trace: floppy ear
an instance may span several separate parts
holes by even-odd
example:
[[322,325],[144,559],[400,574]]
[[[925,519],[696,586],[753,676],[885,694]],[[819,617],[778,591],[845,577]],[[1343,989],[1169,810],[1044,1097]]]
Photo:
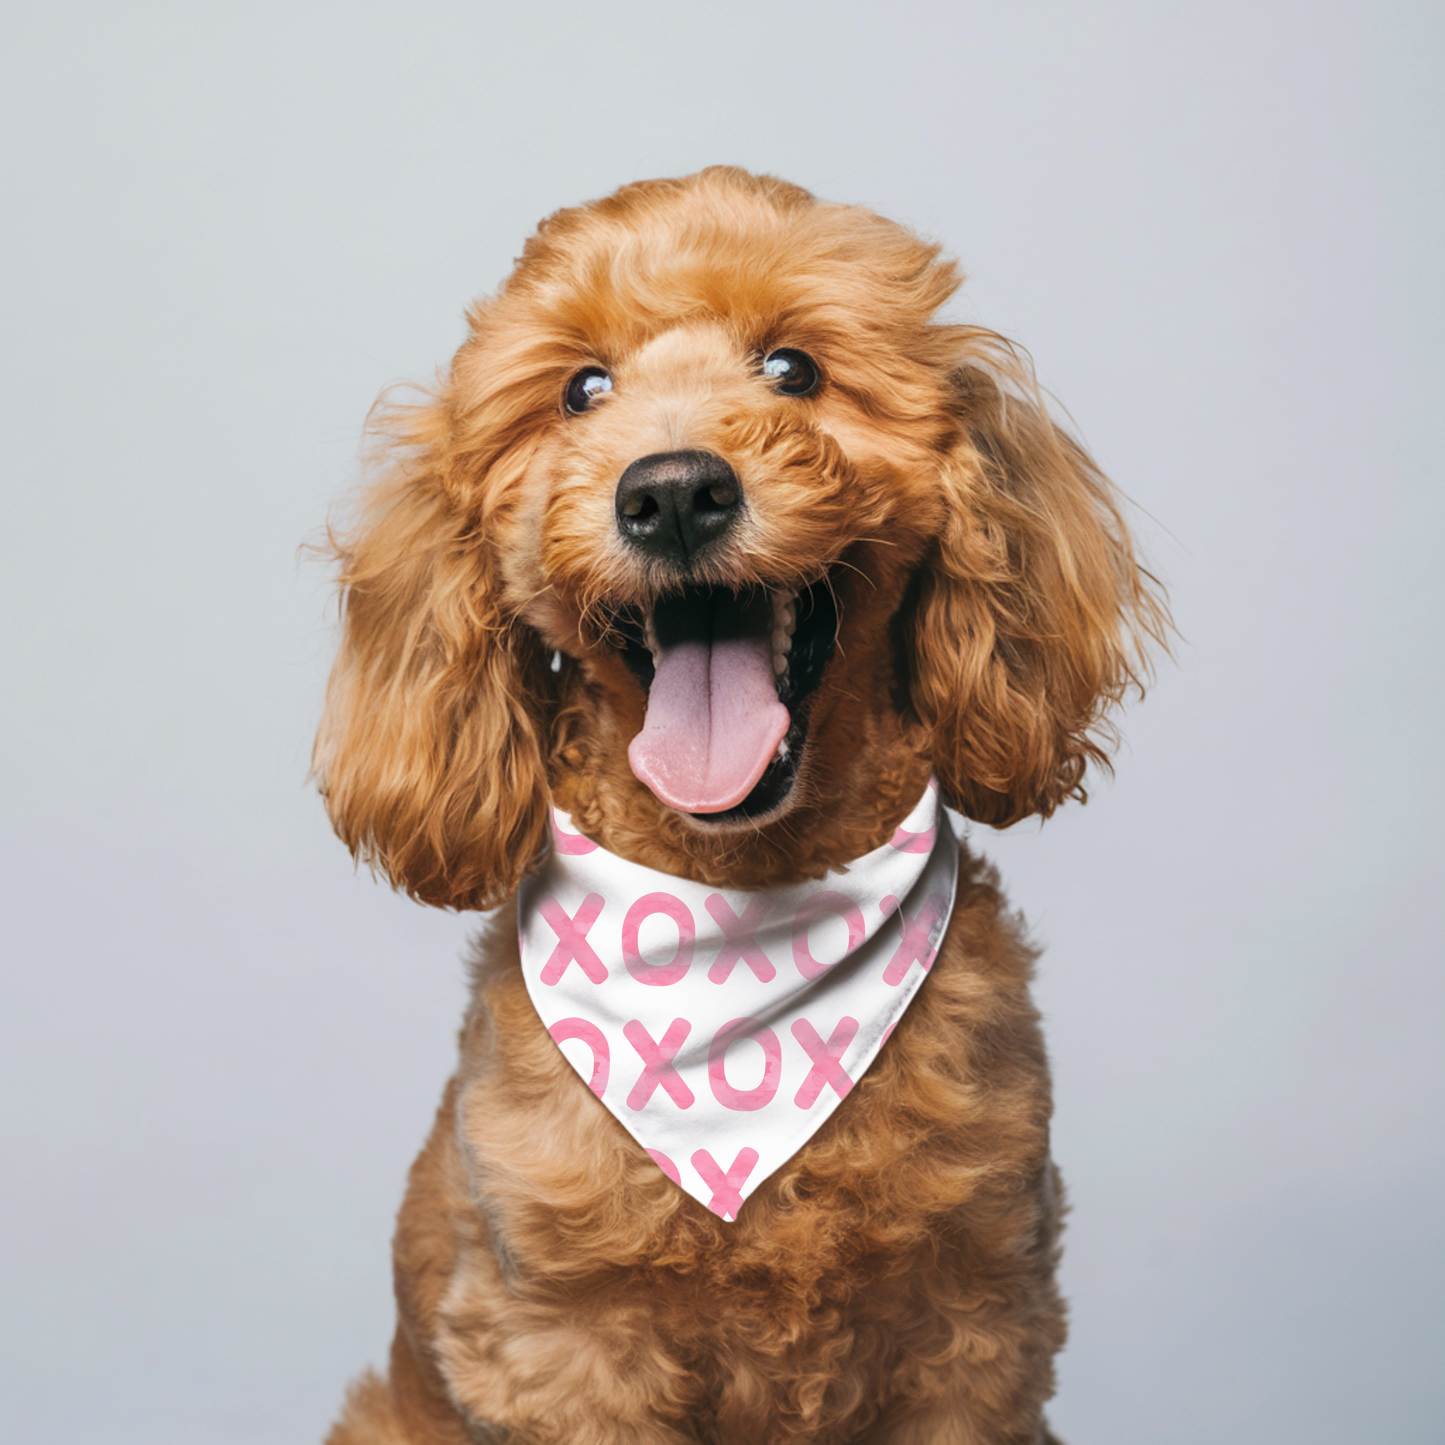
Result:
[[910,679],[913,707],[932,734],[934,767],[946,797],[976,821],[1002,827],[1035,814],[1047,816],[1067,797],[1086,798],[1083,776],[1090,761],[1105,767],[1116,734],[1106,715],[1132,685],[1142,693],[1147,639],[1164,645],[1169,616],[1155,582],[1138,564],[1114,489],[1079,445],[1048,418],[1027,360],[994,333],[968,332],[969,359],[951,378],[960,433],[941,470],[947,519],[932,555],[918,576]]
[[409,410],[394,429],[396,462],[368,497],[354,533],[332,544],[340,564],[342,631],[314,756],[314,766],[334,827],[356,856],[383,870],[395,885],[424,902],[460,908],[490,908],[508,896],[540,852],[548,818],[543,699],[546,678],[538,639],[504,607],[494,544],[479,502],[447,479],[453,419],[444,403]]

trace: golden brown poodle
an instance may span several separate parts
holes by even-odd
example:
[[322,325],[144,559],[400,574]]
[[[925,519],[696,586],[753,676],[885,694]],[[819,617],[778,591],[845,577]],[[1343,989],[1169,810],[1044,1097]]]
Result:
[[[934,776],[947,802],[977,821],[1004,826],[1082,797],[1086,765],[1106,763],[1108,711],[1141,676],[1141,643],[1164,633],[1164,604],[1136,560],[1111,484],[1045,412],[1025,360],[995,333],[932,319],[961,281],[955,266],[900,225],[769,178],[717,167],[683,179],[643,182],[544,221],[499,293],[470,312],[470,333],[432,401],[387,414],[387,469],[340,543],[343,630],[315,760],[331,817],[343,840],[418,900],[495,913],[480,939],[457,1069],[411,1177],[395,1236],[396,1331],[388,1372],[356,1383],[329,1445],[526,1445],[1039,1442],[1066,1321],[1054,1280],[1062,1199],[1049,1152],[1050,1084],[1030,983],[1033,956],[990,868],[962,847],[955,908],[931,968],[876,1059],[809,1140],[725,1219],[677,1186],[607,1109],[543,1027],[521,974],[514,894],[548,854],[553,806],[614,857],[718,888],[765,890],[822,878],[890,840]],[[754,675],[683,702],[660,700],[670,629],[732,629],[747,657],[772,658],[771,691]],[[663,725],[708,733],[695,757]]]

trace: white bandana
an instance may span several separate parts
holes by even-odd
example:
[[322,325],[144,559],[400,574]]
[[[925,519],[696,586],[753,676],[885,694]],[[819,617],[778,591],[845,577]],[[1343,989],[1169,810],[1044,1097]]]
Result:
[[569,816],[554,809],[552,854],[518,892],[521,963],[528,992],[548,1032],[596,1095],[671,1179],[722,1218],[735,1219],[744,1199],[806,1143],[872,1062],[919,988],[951,915],[957,880],[957,844],[933,783],[888,843],[819,881],[759,892],[717,889],[621,859],[575,831]]

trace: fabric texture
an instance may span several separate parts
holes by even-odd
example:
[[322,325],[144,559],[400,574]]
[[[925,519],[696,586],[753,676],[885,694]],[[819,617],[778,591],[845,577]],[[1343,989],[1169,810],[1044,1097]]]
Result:
[[889,842],[816,882],[757,892],[720,890],[620,859],[575,831],[570,817],[554,809],[551,855],[518,893],[520,951],[526,987],[549,1034],[588,1086],[672,1180],[723,1219],[735,1219],[748,1195],[804,1145],[869,1067],[924,980],[951,916],[957,882],[959,846],[933,783]]

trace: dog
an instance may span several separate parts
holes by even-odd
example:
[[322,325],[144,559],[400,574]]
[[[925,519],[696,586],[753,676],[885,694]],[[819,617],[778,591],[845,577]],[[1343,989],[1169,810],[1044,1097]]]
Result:
[[[682,179],[639,182],[543,221],[498,294],[468,312],[469,334],[433,395],[382,414],[386,463],[337,549],[343,624],[314,761],[331,820],[345,844],[414,898],[449,909],[494,910],[478,941],[458,1066],[410,1179],[394,1239],[398,1324],[387,1369],[354,1384],[328,1445],[525,1445],[1041,1442],[1066,1315],[1055,1282],[1062,1197],[1049,1150],[1050,1084],[1030,983],[1034,955],[989,866],[963,846],[946,854],[949,894],[934,934],[904,957],[912,1000],[873,1033],[866,1068],[794,1029],[833,1081],[827,1117],[743,1196],[731,1173],[709,1200],[600,1088],[542,1019],[535,971],[524,976],[529,926],[545,931],[529,881],[573,851],[728,899],[850,881],[862,858],[882,857],[930,790],[968,819],[1000,828],[1085,797],[1085,768],[1108,765],[1114,705],[1141,684],[1168,620],[1160,588],[1139,563],[1115,492],[1082,447],[1049,418],[1025,355],[994,332],[934,319],[962,279],[938,247],[862,207],[825,203],[787,182],[719,166]],[[582,908],[548,916],[565,974],[582,993],[620,967],[590,952]],[[778,1078],[725,1096],[737,1111],[771,1088],[791,1108],[785,1031],[752,1021]],[[643,983],[702,978],[685,919],[668,969],[626,960]],[[660,1120],[686,1090],[649,1025],[653,1095]],[[890,894],[869,926],[884,950],[908,939],[908,911]]]

